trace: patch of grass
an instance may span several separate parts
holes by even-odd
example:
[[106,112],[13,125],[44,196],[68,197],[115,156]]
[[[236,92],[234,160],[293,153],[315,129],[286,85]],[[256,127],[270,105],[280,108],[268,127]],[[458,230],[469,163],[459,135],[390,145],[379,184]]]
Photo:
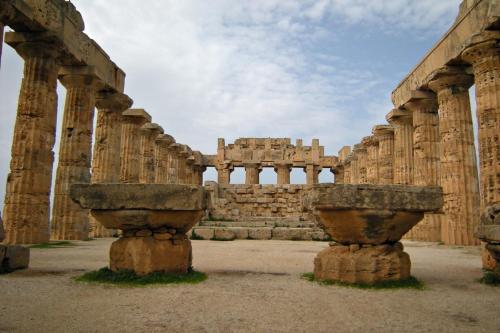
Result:
[[410,277],[409,279],[398,281],[386,281],[377,283],[372,285],[370,284],[360,284],[362,283],[350,284],[345,282],[329,280],[316,280],[313,273],[304,273],[301,278],[311,282],[316,282],[322,285],[330,285],[362,289],[382,290],[391,289],[409,289],[424,290],[425,286],[423,282],[420,281],[414,277]]
[[145,276],[137,276],[134,271],[122,270],[115,272],[106,267],[95,271],[89,272],[74,279],[78,282],[101,283],[125,286],[142,286],[164,284],[196,284],[204,281],[207,279],[207,275],[203,273],[191,270],[186,274],[156,273],[152,273]]
[[64,248],[76,246],[77,245],[69,241],[52,241],[46,243],[36,244],[29,247],[29,248],[36,249],[47,249],[60,248]]
[[491,286],[500,287],[500,274],[489,271],[484,271],[484,275],[483,276],[479,281],[480,283]]

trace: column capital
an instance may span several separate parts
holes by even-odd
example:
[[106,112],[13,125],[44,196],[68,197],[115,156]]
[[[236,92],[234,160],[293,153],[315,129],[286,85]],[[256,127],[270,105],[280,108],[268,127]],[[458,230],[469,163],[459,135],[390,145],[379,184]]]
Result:
[[230,170],[232,172],[234,169],[234,167],[231,160],[226,160],[217,164],[216,167],[217,170]]
[[411,95],[415,95],[408,102],[404,104],[404,108],[412,112],[420,112],[433,113],[437,113],[438,109],[438,104],[437,97],[434,92],[429,91],[417,90]]
[[477,65],[483,61],[487,58],[493,56],[500,56],[500,32],[496,31],[488,31],[473,36],[470,40],[469,45],[462,53],[461,58],[465,61],[473,65]]
[[96,102],[96,107],[101,110],[106,110],[116,112],[121,112],[128,109],[133,104],[133,100],[125,94],[117,92],[111,92],[108,91],[104,92],[98,92]]
[[274,164],[274,171],[278,172],[278,169],[285,169],[289,171],[290,171],[293,165],[293,163],[288,161],[276,161]]
[[97,90],[102,87],[102,81],[98,77],[95,72],[95,68],[90,66],[64,66],[59,69],[58,79],[65,88],[82,87],[89,87],[93,88]]
[[49,37],[43,36],[39,33],[27,33],[9,32],[5,34],[5,43],[9,45],[16,50],[17,53],[24,59],[33,57],[44,58],[53,58],[58,60],[63,54],[63,45],[56,40]]
[[243,161],[243,166],[246,168],[251,168],[262,169],[261,163],[260,162],[248,161]]
[[147,122],[149,123],[144,124],[140,129],[140,133],[143,135],[148,135],[155,136],[163,134],[164,132],[163,128],[159,125],[155,123]]
[[353,148],[353,154],[356,155],[360,153],[366,153],[367,151],[366,147],[361,143],[357,143],[359,144],[355,144]]
[[389,125],[377,125],[373,127],[372,132],[373,135],[378,138],[388,136],[394,136],[394,130],[393,126]]
[[389,124],[398,126],[405,125],[412,125],[412,113],[409,111],[405,109],[397,108],[399,109],[394,109],[387,114],[386,116],[386,120],[387,120]]
[[474,83],[474,77],[467,72],[466,68],[462,67],[451,66],[447,66],[433,72],[428,78],[428,87],[435,92],[438,93],[443,90],[450,89],[454,91],[461,91],[468,90]]
[[128,109],[122,113],[123,119],[127,121],[140,123],[143,122],[151,122],[152,118],[144,109]]
[[170,148],[174,143],[175,145],[175,139],[171,136],[167,134],[161,134],[155,139],[155,143],[170,150]]
[[378,146],[379,142],[376,136],[366,136],[368,137],[364,137],[361,141],[361,143],[364,147],[377,146]]

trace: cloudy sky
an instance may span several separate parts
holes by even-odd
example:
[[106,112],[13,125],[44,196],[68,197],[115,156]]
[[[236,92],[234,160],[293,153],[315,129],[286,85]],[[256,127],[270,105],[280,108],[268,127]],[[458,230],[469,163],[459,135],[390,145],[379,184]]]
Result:
[[[215,153],[218,137],[225,137],[228,144],[238,137],[280,137],[303,138],[305,143],[310,143],[312,138],[318,138],[328,154],[335,154],[342,146],[357,143],[360,138],[369,134],[373,124],[384,123],[385,114],[391,109],[390,92],[452,24],[458,12],[459,0],[213,0],[209,1],[195,0],[73,0],[86,22],[86,33],[96,40],[127,74],[126,93],[135,100],[134,107],[145,108],[160,125],[179,142],[188,144],[194,149],[209,154]],[[22,74],[22,61],[9,46],[4,46],[0,82],[0,197],[3,197],[10,156],[10,148],[19,88]],[[275,177],[270,169],[263,174],[264,182],[272,183]],[[64,103],[64,89],[59,87],[60,111]],[[332,177],[325,170],[320,178],[328,180]],[[292,177],[298,182],[303,179],[299,172]],[[242,172],[237,172],[234,177],[241,180]],[[207,178],[215,176],[212,171]]]

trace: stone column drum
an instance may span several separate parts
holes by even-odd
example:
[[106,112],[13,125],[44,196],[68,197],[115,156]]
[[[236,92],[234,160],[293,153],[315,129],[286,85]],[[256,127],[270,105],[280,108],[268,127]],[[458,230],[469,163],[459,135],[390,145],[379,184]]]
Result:
[[259,175],[262,169],[260,163],[246,162],[244,162],[245,169],[246,173],[245,183],[246,185],[250,185],[259,184]]
[[335,184],[344,184],[345,182],[345,168],[342,164],[338,166],[329,170],[334,174],[335,180]]
[[90,67],[63,67],[59,74],[60,81],[67,88],[66,100],[62,126],[59,153],[59,159],[56,177],[54,201],[51,228],[51,239],[58,240],[86,240],[89,236],[89,212],[72,201],[69,195],[69,188],[72,183],[90,183],[91,173],[90,175],[93,126],[96,93],[100,83]]
[[306,183],[307,185],[311,185],[318,184],[319,182],[319,173],[321,172],[321,168],[317,165],[313,164],[307,164],[305,169],[306,173]]
[[121,139],[120,158],[121,162],[120,177],[121,182],[126,183],[139,183],[139,179],[141,163],[140,128],[147,123],[151,121],[151,117],[144,109],[129,109],[122,113],[122,126]]
[[470,108],[469,89],[473,82],[472,76],[466,74],[459,68],[446,68],[433,74],[429,84],[430,88],[437,93],[439,106],[440,156],[440,181],[444,194],[444,208],[445,218],[442,227],[442,241],[449,245],[475,245],[480,244],[474,235],[475,230],[479,223],[479,193],[478,176],[471,110]]
[[403,245],[399,242],[402,236],[406,233],[423,218],[425,212],[439,211],[442,205],[442,193],[440,188],[390,185],[317,185],[312,190],[309,200],[313,207],[318,212],[319,224],[332,238],[335,242],[318,254],[314,261],[314,274],[316,279],[339,281],[349,283],[374,284],[385,281],[395,281],[409,279],[411,272],[411,265],[409,255],[403,251]]
[[493,271],[500,277],[500,42],[500,35],[497,31],[475,36],[472,40],[471,47],[467,49],[463,55],[464,59],[472,64],[475,77],[477,108],[480,165],[481,173],[482,206],[483,210],[481,221],[477,234],[479,238],[487,243],[486,248],[488,252],[486,258],[484,267]]
[[351,173],[352,175],[351,168],[351,163],[352,155],[348,155],[350,156],[347,156],[343,163],[344,171],[344,184],[351,184],[353,183]]
[[55,141],[55,137],[57,113],[57,76],[59,68],[57,60],[57,46],[40,42],[26,42],[18,44],[11,44],[24,60],[24,75],[22,81],[11,153],[10,172],[7,180],[5,202],[3,213],[6,231],[6,237],[5,242],[9,244],[30,244],[47,242],[49,238],[49,216],[51,183],[54,157],[53,148]]
[[155,141],[155,176],[154,183],[159,184],[169,184],[169,170],[171,163],[171,153],[170,146],[175,143],[175,139],[171,136],[166,134],[164,134],[157,137]]
[[122,236],[110,246],[110,269],[114,271],[127,270],[132,271],[141,276],[156,272],[184,274],[189,272],[192,267],[192,252],[191,243],[186,234],[205,215],[205,196],[203,187],[190,185],[162,184],[95,184],[91,185],[73,185],[71,189],[71,197],[85,209],[91,209],[91,213],[101,224],[110,229],[122,229]]
[[357,170],[357,183],[360,184],[366,184],[367,182],[367,149],[361,144],[356,144],[353,148],[353,153],[356,157],[357,163],[356,162]]
[[155,123],[147,123],[141,127],[139,131],[140,135],[140,157],[141,157],[139,173],[139,182],[145,184],[151,184],[155,183],[156,158],[156,138],[164,132],[162,127]]
[[[414,137],[413,141],[414,147],[414,185],[421,186],[439,186],[440,180],[439,170],[440,166],[439,135],[439,121],[437,99],[433,93],[427,92],[420,92],[421,98],[413,100],[405,105],[405,108],[411,111],[413,115]],[[445,217],[441,214],[426,213],[422,221],[411,230],[408,236],[411,239],[422,241],[436,242],[441,241],[441,226]]]
[[225,164],[221,164],[217,165],[218,183],[221,185],[226,185],[230,184],[230,176],[233,170],[234,169],[232,165],[228,163],[223,163]]
[[369,184],[378,184],[379,179],[378,160],[378,153],[379,147],[378,140],[373,136],[369,136],[362,139],[362,145],[366,148],[367,152],[366,161],[366,182]]
[[292,163],[282,162],[277,162],[274,169],[277,174],[277,184],[279,185],[290,184],[290,176],[291,168],[293,164]]
[[[122,122],[122,112],[129,108],[133,102],[128,96],[121,93],[107,93],[98,95],[96,105],[98,110],[92,164],[91,183],[118,183],[120,180],[120,154]],[[90,215],[90,237],[110,237],[117,232],[112,230],[107,230]]]
[[169,145],[169,153],[170,155],[169,160],[168,173],[168,177],[167,184],[180,184],[181,180],[180,175],[180,163],[181,165],[180,158],[181,158],[180,154],[183,149],[183,145],[176,143]]
[[394,109],[386,116],[387,121],[394,127],[394,184],[409,185],[413,184],[413,131],[412,116],[410,112],[406,110]]
[[375,138],[378,142],[378,164],[379,176],[378,180],[379,184],[394,184],[394,127],[387,125],[378,125],[373,128],[372,132]]

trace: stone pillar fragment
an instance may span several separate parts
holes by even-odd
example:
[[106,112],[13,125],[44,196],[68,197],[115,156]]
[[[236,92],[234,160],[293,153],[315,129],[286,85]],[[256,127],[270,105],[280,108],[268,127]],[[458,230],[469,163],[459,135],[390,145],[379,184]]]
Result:
[[277,184],[279,185],[290,184],[290,175],[292,164],[293,163],[281,162],[277,162],[274,169],[277,174]]
[[171,145],[175,143],[175,140],[172,136],[165,134],[157,136],[155,140],[155,170],[154,184],[169,184],[169,174],[171,163],[172,156]]
[[477,165],[469,95],[468,91],[473,82],[472,76],[465,74],[462,70],[455,68],[447,68],[434,73],[429,84],[430,88],[437,93],[439,106],[440,158],[440,184],[443,188],[445,220],[442,226],[442,240],[445,244],[454,245],[477,245],[478,241],[474,236],[475,229],[479,223],[479,191]]
[[[419,97],[405,104],[405,108],[411,111],[413,115],[414,137],[414,185],[423,186],[439,186],[440,181],[439,170],[440,166],[439,135],[439,121],[437,99],[433,93],[429,92],[419,92]],[[441,226],[444,220],[443,214],[426,213],[423,220],[409,232],[408,238],[421,241],[437,242],[441,240]]]
[[[97,95],[96,106],[98,110],[95,134],[95,140],[93,152],[91,182],[94,183],[120,183],[120,155],[122,123],[122,113],[131,106],[133,102],[128,96],[121,93],[102,93]],[[116,231],[106,229],[90,215],[90,233],[91,237],[111,237]]]
[[351,168],[352,170],[351,163],[352,155],[348,155],[350,156],[347,156],[343,163],[344,171],[344,184],[353,184],[352,176],[351,175],[352,173]]
[[338,166],[329,170],[334,174],[335,179],[334,183],[337,184],[344,184],[345,182],[345,169],[344,165],[340,165]]
[[193,154],[195,161],[193,168],[193,184],[202,186],[203,184],[203,174],[206,170],[206,168],[204,164],[204,158],[202,153],[198,151],[194,151]]
[[54,193],[54,200],[51,229],[51,238],[57,240],[86,240],[89,236],[89,212],[72,201],[69,194],[71,184],[79,183],[81,184],[90,183],[90,173],[94,112],[96,93],[99,83],[92,69],[87,67],[63,67],[59,73],[59,79],[67,90],[65,107],[61,132],[61,139],[59,151],[59,158]]
[[379,174],[378,180],[379,184],[394,184],[394,128],[389,125],[378,125],[373,128],[372,132],[378,142],[378,176]]
[[495,270],[497,277],[500,277],[500,142],[500,34],[496,32],[489,32],[473,37],[471,46],[464,52],[463,57],[466,61],[472,64],[475,77],[475,83],[477,107],[479,150],[481,176],[480,180],[482,197],[481,201],[482,211],[482,216],[477,235],[480,239],[487,242],[483,263],[485,269]]
[[245,169],[246,173],[245,183],[246,185],[250,185],[259,184],[260,180],[259,181],[259,176],[262,169],[260,163],[248,162],[244,162]]
[[49,219],[51,183],[54,157],[53,148],[55,141],[55,137],[57,113],[57,75],[59,68],[56,58],[57,54],[55,45],[38,42],[28,42],[12,45],[24,60],[24,74],[21,87],[11,154],[10,172],[7,181],[5,203],[3,216],[6,230],[6,243],[13,244],[30,244],[47,242],[49,238]]
[[120,158],[121,162],[120,177],[121,182],[126,183],[139,183],[140,166],[141,166],[140,128],[147,123],[151,121],[151,117],[144,109],[129,109],[122,113],[122,126],[121,139]]
[[156,138],[164,132],[162,127],[155,123],[147,123],[140,128],[140,155],[141,157],[139,175],[139,183],[151,184],[155,183],[155,175],[156,161],[155,157],[156,145]]
[[353,149],[353,153],[356,157],[357,177],[357,183],[362,184],[366,184],[367,182],[367,154],[368,156],[367,149],[361,144],[356,144]]
[[181,148],[177,155],[178,157],[178,162],[177,166],[178,170],[178,184],[190,184],[191,178],[191,167],[194,162],[190,157],[192,156],[192,151],[189,146],[185,145],[181,145]]
[[393,109],[386,117],[387,121],[394,127],[394,184],[409,185],[413,184],[413,130],[412,117],[411,113],[406,110],[398,109]]
[[362,139],[362,144],[366,149],[367,153],[366,158],[366,182],[369,184],[378,184],[379,180],[378,159],[378,149],[379,151],[378,140],[373,136],[369,136]]
[[230,176],[233,170],[234,170],[233,166],[229,163],[222,163],[217,166],[218,180],[218,184],[223,185],[229,185],[230,183]]
[[311,164],[307,164],[305,169],[306,173],[306,183],[307,185],[311,185],[318,184],[319,182],[319,173],[321,172],[321,168],[317,165]]

